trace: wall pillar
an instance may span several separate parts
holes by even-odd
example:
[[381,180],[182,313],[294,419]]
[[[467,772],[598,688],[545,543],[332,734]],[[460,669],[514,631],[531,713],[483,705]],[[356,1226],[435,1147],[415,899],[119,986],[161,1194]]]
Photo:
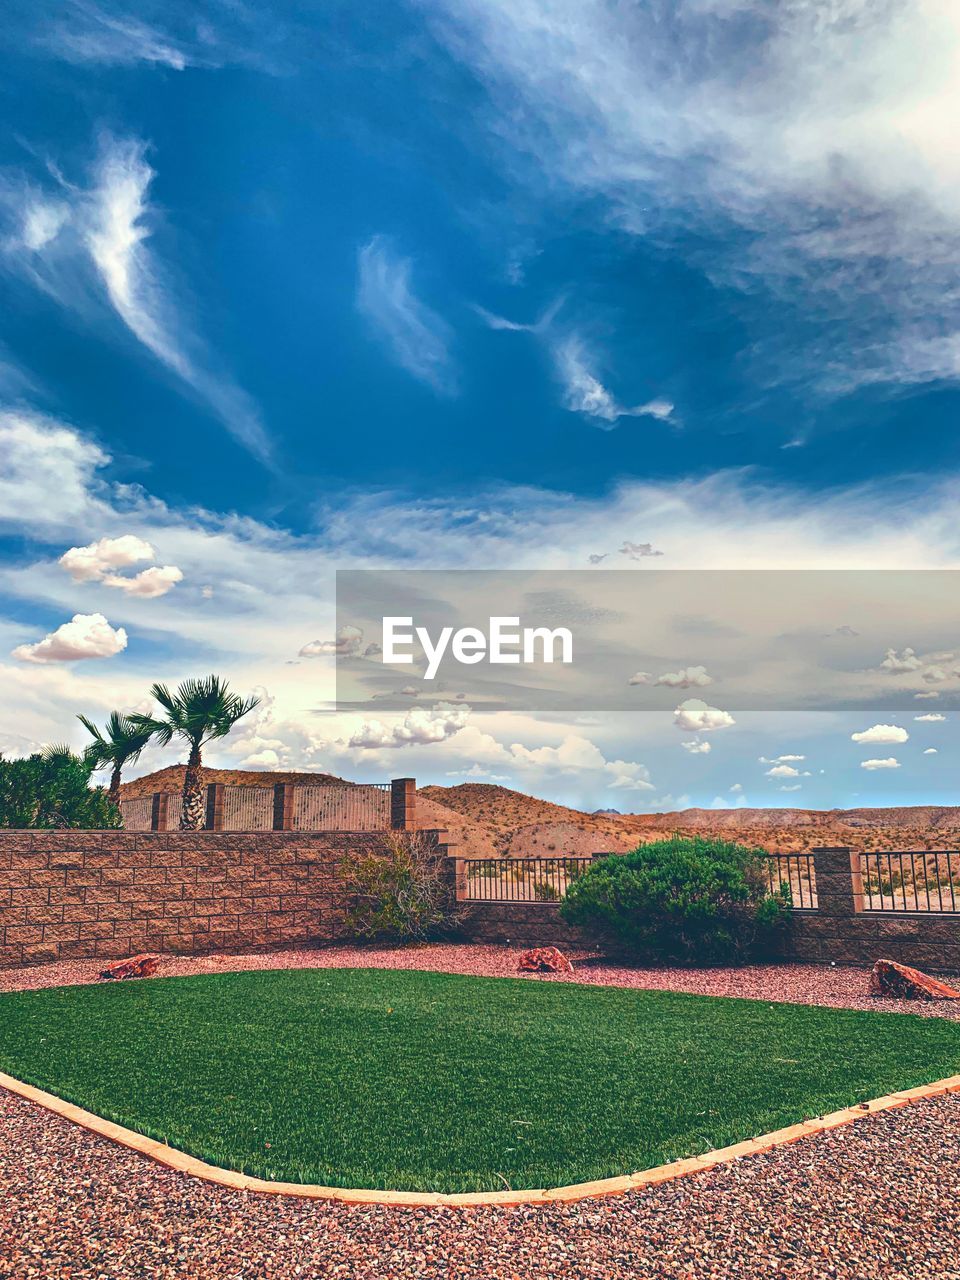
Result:
[[391,826],[393,830],[411,831],[416,829],[416,780],[411,778],[392,779],[391,786]]
[[846,846],[832,847],[814,847],[812,851],[814,860],[818,909],[822,916],[833,918],[849,918],[856,915],[862,908],[862,884],[855,883],[854,867],[859,882],[859,855]]
[[168,824],[168,805],[169,797],[167,793],[155,793],[152,798],[150,831],[166,831]]
[[273,831],[289,831],[293,829],[293,810],[294,788],[292,784],[279,783],[274,785]]
[[206,792],[206,806],[205,829],[212,831],[223,831],[223,821],[224,784],[214,784],[207,785]]

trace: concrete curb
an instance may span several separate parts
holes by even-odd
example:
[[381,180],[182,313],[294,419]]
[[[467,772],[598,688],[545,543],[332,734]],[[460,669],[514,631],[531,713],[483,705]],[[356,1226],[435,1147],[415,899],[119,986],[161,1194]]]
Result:
[[229,1189],[357,1204],[379,1204],[398,1207],[440,1207],[509,1206],[566,1202],[619,1194],[673,1180],[850,1124],[877,1112],[902,1107],[917,1101],[960,1092],[960,1074],[930,1084],[897,1092],[691,1158],[682,1159],[638,1173],[549,1189],[483,1192],[454,1194],[344,1188],[266,1180],[218,1167],[96,1115],[0,1071],[0,1087],[98,1135],[112,1140],[171,1169]]

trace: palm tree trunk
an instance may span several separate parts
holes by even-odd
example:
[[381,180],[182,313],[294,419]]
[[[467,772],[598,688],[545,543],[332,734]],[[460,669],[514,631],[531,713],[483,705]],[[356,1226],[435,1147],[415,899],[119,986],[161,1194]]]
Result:
[[180,824],[180,830],[203,830],[205,815],[202,762],[200,748],[195,746],[191,749],[186,768],[182,797],[183,802]]
[[121,767],[118,765],[113,768],[107,797],[110,802],[119,808],[121,796],[120,788],[121,778]]

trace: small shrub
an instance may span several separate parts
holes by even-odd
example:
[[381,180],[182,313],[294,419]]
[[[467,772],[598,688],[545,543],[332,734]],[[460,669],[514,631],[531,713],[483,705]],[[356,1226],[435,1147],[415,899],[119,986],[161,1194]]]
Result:
[[533,885],[534,899],[541,902],[553,902],[558,900],[560,896],[553,884],[546,880],[535,880]]
[[455,929],[460,917],[445,856],[419,832],[390,833],[387,852],[356,854],[345,859],[341,867],[348,901],[346,916],[348,927],[361,939],[407,942],[425,941],[446,935]]
[[594,863],[570,885],[560,911],[567,923],[610,937],[639,960],[689,963],[736,963],[767,950],[789,916],[789,890],[770,893],[764,851],[718,839],[673,837],[640,846],[628,855],[608,857]]

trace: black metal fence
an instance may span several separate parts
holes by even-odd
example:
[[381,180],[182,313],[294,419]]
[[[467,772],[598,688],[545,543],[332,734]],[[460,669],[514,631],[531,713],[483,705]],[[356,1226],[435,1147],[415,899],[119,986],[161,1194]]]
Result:
[[590,855],[541,858],[465,859],[463,896],[468,900],[499,902],[559,903],[565,895],[570,884],[589,867],[593,859]]
[[891,851],[860,854],[859,884],[853,886],[860,910],[882,912],[960,913],[960,851]]
[[788,890],[793,909],[804,910],[816,909],[818,904],[814,855],[809,852],[794,853],[771,853],[767,857],[768,886],[771,893],[779,893]]

